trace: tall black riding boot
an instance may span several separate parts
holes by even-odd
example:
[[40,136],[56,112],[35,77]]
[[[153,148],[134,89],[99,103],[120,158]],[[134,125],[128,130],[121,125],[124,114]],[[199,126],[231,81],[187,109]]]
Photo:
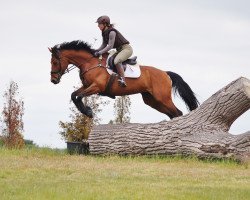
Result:
[[117,65],[116,63],[116,66],[118,73],[120,77],[119,77],[118,81],[121,87],[126,87],[127,85],[125,81],[124,72],[122,65],[123,64],[118,63]]

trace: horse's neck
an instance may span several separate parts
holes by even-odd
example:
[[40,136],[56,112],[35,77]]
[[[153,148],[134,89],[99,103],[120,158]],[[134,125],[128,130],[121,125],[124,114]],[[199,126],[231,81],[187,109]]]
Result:
[[100,78],[104,80],[107,79],[108,72],[107,71],[105,67],[106,67],[106,64],[107,56],[106,56],[101,59],[101,60],[97,57],[88,58],[89,60],[90,61],[83,64],[79,64],[81,65],[77,67],[80,69],[80,77],[84,86],[88,86],[97,80],[101,79]]
[[90,67],[93,67],[99,65],[97,66],[103,65],[101,66],[106,66],[107,59],[108,55],[106,54],[104,54],[101,58],[99,57],[94,57],[90,58],[88,63],[86,64]]
[[88,69],[89,68],[96,66],[100,64],[103,66],[106,66],[106,62],[107,60],[108,54],[104,54],[101,59],[97,57],[92,57],[94,56],[87,52],[68,52],[67,56],[69,60],[69,63],[72,64],[76,65],[80,70],[84,71]]
[[68,52],[66,55],[66,57],[68,57],[70,65],[71,64],[73,64],[77,66],[86,65],[87,62],[88,64],[88,59],[92,57],[93,56],[88,53],[83,52],[71,51],[72,52]]

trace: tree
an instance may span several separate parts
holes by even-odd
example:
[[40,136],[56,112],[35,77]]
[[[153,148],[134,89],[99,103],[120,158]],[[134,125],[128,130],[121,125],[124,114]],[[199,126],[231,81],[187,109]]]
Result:
[[[196,155],[203,158],[235,158],[243,161],[250,158],[250,131],[237,135],[233,135],[228,132],[233,122],[241,115],[245,112],[250,109],[250,80],[241,77],[226,86],[213,95],[196,109],[188,114],[169,121],[163,121],[158,123],[140,124],[110,125],[100,125],[95,127],[92,131],[89,138],[90,154],[111,154],[113,153],[126,155],[130,154],[135,155],[154,154],[177,155]],[[105,135],[105,141],[103,139]]]
[[130,122],[130,109],[129,111],[131,104],[130,97],[128,96],[119,96],[121,97],[117,97],[117,99],[115,101],[114,106],[115,114],[115,118],[114,122],[118,124],[126,123]]
[[93,95],[88,97],[84,97],[83,100],[84,105],[87,105],[92,108],[94,114],[94,118],[90,118],[78,111],[75,106],[71,107],[70,106],[71,113],[72,112],[69,117],[71,118],[70,122],[65,122],[59,121],[59,126],[63,129],[60,133],[63,138],[64,139],[69,142],[82,142],[88,139],[89,134],[94,124],[99,124],[100,120],[102,120],[98,117],[98,113],[102,112],[101,105],[105,105],[108,104],[108,101],[104,101],[101,99],[103,98],[98,95]]
[[20,148],[24,146],[24,141],[22,133],[24,130],[23,116],[24,114],[24,102],[22,99],[18,100],[16,99],[18,94],[19,94],[18,89],[18,84],[13,81],[11,81],[9,87],[4,93],[3,98],[4,96],[5,102],[3,107],[2,116],[2,132],[4,145],[10,148]]

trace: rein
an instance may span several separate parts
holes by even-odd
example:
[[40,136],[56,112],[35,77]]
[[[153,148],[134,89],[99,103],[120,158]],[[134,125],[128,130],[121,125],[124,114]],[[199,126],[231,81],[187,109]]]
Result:
[[67,68],[63,74],[69,73],[70,71],[76,68],[76,67],[73,63],[71,66]]

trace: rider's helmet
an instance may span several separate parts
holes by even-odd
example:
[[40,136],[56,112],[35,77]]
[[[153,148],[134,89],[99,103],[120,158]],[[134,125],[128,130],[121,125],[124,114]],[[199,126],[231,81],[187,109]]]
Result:
[[109,26],[110,22],[110,18],[108,16],[104,15],[102,16],[101,16],[97,19],[96,23],[101,24],[108,24]]

